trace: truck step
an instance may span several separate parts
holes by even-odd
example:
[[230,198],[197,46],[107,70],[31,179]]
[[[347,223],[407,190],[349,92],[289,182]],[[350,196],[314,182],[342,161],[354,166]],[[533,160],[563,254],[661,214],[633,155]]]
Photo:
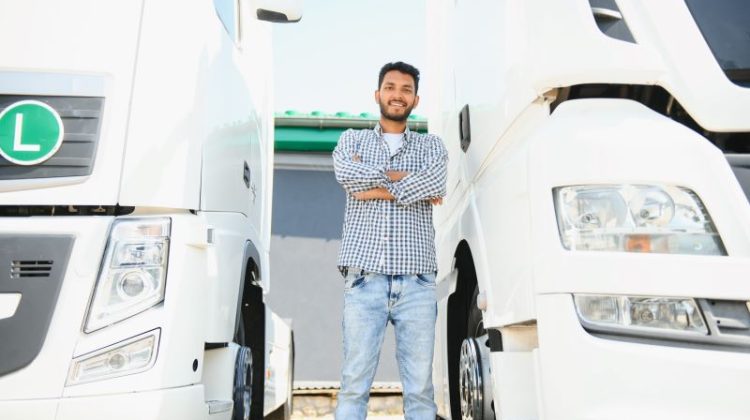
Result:
[[210,415],[226,412],[230,411],[233,406],[233,401],[225,400],[211,400],[206,402],[208,406]]

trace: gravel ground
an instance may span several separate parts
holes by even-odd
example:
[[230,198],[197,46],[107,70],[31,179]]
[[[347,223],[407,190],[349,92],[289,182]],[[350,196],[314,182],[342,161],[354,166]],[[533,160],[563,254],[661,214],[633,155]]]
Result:
[[[336,403],[335,395],[296,395],[294,398],[294,409],[292,419],[295,420],[312,419],[321,420],[333,420]],[[403,404],[401,395],[395,394],[389,394],[385,395],[375,395],[371,396],[368,406],[368,419],[377,420],[403,420]]]

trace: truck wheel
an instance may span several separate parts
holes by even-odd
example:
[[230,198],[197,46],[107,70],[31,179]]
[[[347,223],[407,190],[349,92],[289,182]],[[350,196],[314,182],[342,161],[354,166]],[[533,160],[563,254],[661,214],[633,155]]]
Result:
[[235,366],[233,393],[234,406],[232,420],[248,420],[250,417],[252,393],[252,352],[250,348],[245,346],[243,322],[240,322],[239,330],[235,339],[237,343],[241,346],[237,354]]
[[287,382],[288,386],[287,391],[287,400],[283,405],[266,417],[266,420],[290,420],[293,412],[293,389],[294,373],[295,351],[294,336],[292,332],[288,375]]
[[478,287],[475,287],[468,311],[467,328],[467,336],[462,343],[459,362],[459,389],[461,416],[462,420],[482,420],[495,419],[492,401],[492,380],[489,368],[489,355],[488,336],[483,324],[482,315],[476,304],[478,293]]

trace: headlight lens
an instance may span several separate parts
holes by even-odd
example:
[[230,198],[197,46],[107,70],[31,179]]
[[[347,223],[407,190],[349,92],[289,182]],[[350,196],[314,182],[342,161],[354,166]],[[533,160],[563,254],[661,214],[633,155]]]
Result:
[[570,250],[616,251],[658,253],[716,255],[726,255],[725,249],[710,217],[701,201],[693,191],[681,187],[646,185],[562,186],[553,190],[558,226],[563,246]]
[[97,285],[90,307],[85,328],[85,332],[91,332],[141,312],[161,302],[164,298],[171,219],[165,218],[157,219],[121,219],[114,222],[110,235]]
[[585,327],[606,331],[627,333],[635,335],[639,332],[663,332],[673,334],[697,334],[706,335],[708,331],[705,322],[695,301],[690,298],[619,296],[597,295],[575,295],[574,300],[579,317]]
[[68,376],[67,385],[71,385],[132,374],[148,370],[155,362],[159,339],[159,331],[158,329],[145,334],[97,351],[92,354],[85,355],[73,360]]

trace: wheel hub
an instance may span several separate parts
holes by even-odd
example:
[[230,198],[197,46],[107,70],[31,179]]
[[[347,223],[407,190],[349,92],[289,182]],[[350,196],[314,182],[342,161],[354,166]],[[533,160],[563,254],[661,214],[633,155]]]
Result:
[[459,384],[461,416],[462,420],[474,420],[493,419],[491,382],[489,371],[489,349],[483,349],[481,343],[487,342],[487,335],[477,338],[469,337],[464,340],[461,347],[459,366]]

